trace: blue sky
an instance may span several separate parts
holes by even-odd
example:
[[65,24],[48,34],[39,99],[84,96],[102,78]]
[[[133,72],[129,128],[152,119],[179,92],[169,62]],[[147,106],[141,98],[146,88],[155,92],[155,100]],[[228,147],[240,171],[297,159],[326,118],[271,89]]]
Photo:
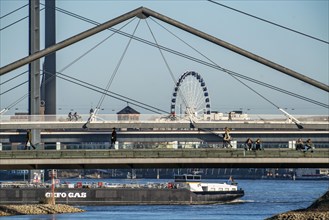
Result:
[[[266,23],[206,1],[75,1],[56,1],[58,7],[101,23],[105,22],[141,6],[146,7],[277,63],[328,85],[329,81],[329,45]],[[243,110],[249,113],[280,114],[277,109],[227,74],[169,53],[163,52],[169,67],[169,71],[158,49],[133,40],[130,45],[109,90],[167,111],[169,110],[174,83],[170,75],[171,70],[177,80],[185,71],[192,70],[202,75],[209,91],[212,110],[227,112],[234,110]],[[220,3],[321,39],[329,42],[329,1],[221,1]],[[162,22],[157,21],[220,66],[233,71],[327,104],[329,99],[328,93],[201,39]],[[129,39],[120,35],[115,35],[62,73],[72,76],[104,88],[112,75],[127,44]],[[57,79],[57,112],[65,114],[72,109],[82,114],[89,112],[90,107],[95,107],[100,99],[100,94],[59,79]],[[26,19],[0,32],[0,67],[28,55],[28,20]],[[248,82],[246,83],[281,108],[286,108],[291,114],[329,114],[327,109]],[[100,33],[57,52],[57,71],[61,70],[75,59],[105,38],[112,34],[109,30]],[[200,59],[206,60],[151,19],[146,19],[159,44]],[[57,37],[58,42],[93,27],[93,25],[61,13],[57,12]],[[0,108],[3,109],[27,93],[27,84],[0,96]],[[116,113],[128,104],[108,97],[102,103],[103,113]],[[27,1],[0,0],[0,17],[28,3]],[[26,7],[0,20],[1,28],[29,14]],[[145,21],[141,19],[135,35],[153,42],[152,36]],[[26,74],[0,86],[1,93],[26,80],[28,76]],[[27,70],[27,65],[0,77],[1,83]],[[27,111],[27,98],[7,112],[11,114],[16,111]],[[131,35],[138,22],[137,18],[121,30]],[[44,11],[41,11],[41,48],[44,48]],[[142,113],[152,113],[136,107],[131,106]],[[113,27],[118,29],[128,22]]]

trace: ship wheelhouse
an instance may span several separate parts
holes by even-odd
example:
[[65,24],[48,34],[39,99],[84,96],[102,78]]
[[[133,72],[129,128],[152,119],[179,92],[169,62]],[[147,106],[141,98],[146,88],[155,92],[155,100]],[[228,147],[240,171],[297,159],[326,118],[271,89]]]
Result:
[[177,182],[185,183],[192,182],[196,183],[201,182],[201,175],[185,174],[181,174],[183,175],[175,175],[174,177],[174,181]]

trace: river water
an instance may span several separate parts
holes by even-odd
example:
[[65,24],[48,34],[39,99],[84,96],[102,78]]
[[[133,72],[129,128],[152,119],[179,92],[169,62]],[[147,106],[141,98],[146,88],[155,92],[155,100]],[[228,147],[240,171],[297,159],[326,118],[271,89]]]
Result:
[[[238,203],[207,205],[144,205],[122,206],[79,206],[87,212],[68,214],[42,215],[31,215],[19,216],[1,217],[1,220],[13,219],[28,220],[72,220],[95,219],[100,220],[104,219],[123,220],[190,220],[194,219],[198,220],[202,219],[207,220],[231,220],[257,220],[267,218],[279,213],[307,207],[318,198],[324,194],[329,188],[329,181],[314,181],[310,180],[304,181],[300,180],[296,181],[290,180],[237,180],[239,184],[245,191],[245,195]],[[162,180],[133,180],[141,183],[150,182],[158,182]],[[114,182],[126,182],[129,180],[114,180]],[[217,180],[207,180],[211,182],[219,181]],[[96,183],[100,180],[95,180]],[[102,181],[110,181],[108,180],[101,180]],[[221,182],[225,180],[219,180]]]

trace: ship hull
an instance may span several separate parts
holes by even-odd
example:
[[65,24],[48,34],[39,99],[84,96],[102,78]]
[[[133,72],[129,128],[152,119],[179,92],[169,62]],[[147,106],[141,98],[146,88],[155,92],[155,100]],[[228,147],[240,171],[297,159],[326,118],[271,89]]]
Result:
[[[224,192],[213,192],[193,193],[186,189],[158,189],[140,188],[136,189],[130,188],[78,188],[59,188],[54,192],[56,204],[83,205],[136,205],[145,204],[162,205],[185,204],[211,204],[228,202],[242,197],[244,194],[243,190]],[[52,194],[49,188],[4,188],[0,190],[0,204],[36,204],[52,198]]]

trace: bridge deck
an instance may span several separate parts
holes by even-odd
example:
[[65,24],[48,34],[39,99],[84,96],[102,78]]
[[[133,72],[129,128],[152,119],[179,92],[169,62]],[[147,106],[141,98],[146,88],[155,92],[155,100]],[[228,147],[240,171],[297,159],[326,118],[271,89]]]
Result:
[[329,168],[329,149],[316,149],[313,153],[309,152],[302,152],[290,149],[266,149],[262,151],[249,151],[229,149],[136,149],[132,150],[66,150],[58,151],[54,150],[4,151],[0,151],[0,169],[73,169],[110,168],[149,168],[153,167],[174,168],[212,168],[220,167],[237,168],[250,168],[254,167],[273,168],[292,168],[296,167],[303,168]]

